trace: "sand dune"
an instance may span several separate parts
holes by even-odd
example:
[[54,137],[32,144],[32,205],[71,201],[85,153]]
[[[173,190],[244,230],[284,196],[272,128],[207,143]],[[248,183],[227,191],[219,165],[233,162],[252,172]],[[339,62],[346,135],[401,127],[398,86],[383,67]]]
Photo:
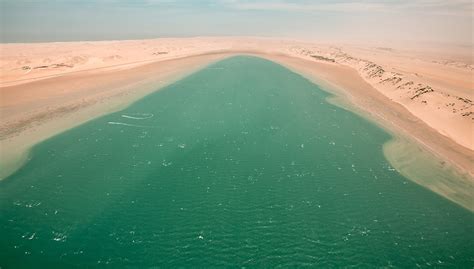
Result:
[[[473,171],[468,166],[474,149],[472,124],[474,119],[473,104],[473,64],[469,51],[457,51],[454,58],[443,52],[434,53],[424,50],[352,45],[322,44],[301,41],[254,38],[179,38],[144,40],[54,43],[18,44],[0,44],[0,111],[2,119],[0,134],[3,160],[16,142],[29,146],[65,128],[70,128],[75,124],[54,124],[71,115],[83,113],[77,124],[110,110],[110,103],[123,105],[158,87],[160,79],[170,81],[182,74],[182,70],[189,72],[210,62],[233,54],[248,53],[267,57],[321,80],[344,88],[346,95],[356,95],[360,99],[366,95],[371,101],[375,93],[385,98],[376,98],[377,102],[364,107],[364,102],[355,102],[361,109],[373,114],[381,107],[394,108],[393,103],[404,107],[393,112],[403,122],[418,122],[421,124],[404,124],[405,132],[411,133],[420,141],[439,154],[451,159],[472,175]],[[443,137],[439,143],[421,133],[429,134],[436,133],[433,137]],[[352,82],[344,77],[350,73],[358,82]],[[147,90],[137,91],[136,86],[147,85]],[[125,94],[136,98],[123,98]],[[357,94],[350,92],[357,87]],[[197,55],[203,55],[193,59]]]

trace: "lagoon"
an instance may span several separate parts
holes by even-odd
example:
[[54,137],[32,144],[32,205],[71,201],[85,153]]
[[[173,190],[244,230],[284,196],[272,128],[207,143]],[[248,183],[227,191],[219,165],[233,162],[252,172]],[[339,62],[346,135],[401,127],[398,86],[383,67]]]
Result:
[[0,184],[0,266],[7,268],[31,268],[100,267],[105,264],[114,267],[300,267],[304,266],[335,267],[421,267],[438,266],[470,268],[474,266],[474,214],[400,175],[384,157],[383,146],[392,136],[360,116],[327,102],[329,94],[299,75],[269,61],[249,56],[237,56],[214,64],[136,102],[124,110],[95,119],[43,142],[33,149],[29,161],[19,170]]

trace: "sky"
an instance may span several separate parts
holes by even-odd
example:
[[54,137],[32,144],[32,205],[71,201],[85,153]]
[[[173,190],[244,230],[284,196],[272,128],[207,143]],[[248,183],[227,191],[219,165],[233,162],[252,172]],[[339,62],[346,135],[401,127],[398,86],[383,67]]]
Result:
[[328,41],[378,41],[437,42],[469,45],[473,43],[473,4],[471,0],[367,0],[363,1],[343,0],[262,0],[258,1],[244,0],[47,0],[0,0],[0,39],[1,43],[12,42],[31,42],[132,39],[167,37],[212,36],[252,36],[275,37]]

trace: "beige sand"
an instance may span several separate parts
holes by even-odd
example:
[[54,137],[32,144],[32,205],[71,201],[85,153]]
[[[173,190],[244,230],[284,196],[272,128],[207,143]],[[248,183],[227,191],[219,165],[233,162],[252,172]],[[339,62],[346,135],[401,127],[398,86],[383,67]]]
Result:
[[[342,97],[336,101],[366,116],[399,136],[398,142],[405,141],[404,147],[415,141],[419,148],[430,152],[456,168],[463,178],[468,178],[467,185],[472,186],[474,174],[473,159],[473,66],[470,50],[456,49],[443,49],[421,50],[417,48],[403,49],[354,45],[319,44],[299,41],[240,37],[230,38],[196,38],[87,42],[20,44],[0,44],[0,114],[2,121],[0,127],[1,167],[3,178],[28,157],[25,152],[33,145],[61,131],[79,124],[89,119],[120,108],[155,89],[211,62],[232,55],[245,53],[260,56],[279,63],[304,75]],[[402,153],[398,151],[397,156],[388,159],[403,173],[409,173]],[[388,155],[395,152],[393,144],[385,150]],[[450,191],[437,192],[446,196]]]

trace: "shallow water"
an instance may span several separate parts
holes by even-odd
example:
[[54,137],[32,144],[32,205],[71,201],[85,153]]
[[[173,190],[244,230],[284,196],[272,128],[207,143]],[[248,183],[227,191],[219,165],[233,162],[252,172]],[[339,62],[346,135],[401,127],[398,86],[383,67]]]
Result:
[[30,161],[16,173],[0,183],[0,267],[7,268],[95,267],[107,264],[111,267],[204,267],[215,266],[264,267],[317,265],[321,267],[430,267],[474,267],[474,214],[401,176],[385,160],[381,146],[391,138],[387,133],[360,117],[326,102],[327,94],[300,76],[276,64],[257,58],[240,56],[219,62],[141,100],[124,110],[96,119],[39,144],[33,150]]

